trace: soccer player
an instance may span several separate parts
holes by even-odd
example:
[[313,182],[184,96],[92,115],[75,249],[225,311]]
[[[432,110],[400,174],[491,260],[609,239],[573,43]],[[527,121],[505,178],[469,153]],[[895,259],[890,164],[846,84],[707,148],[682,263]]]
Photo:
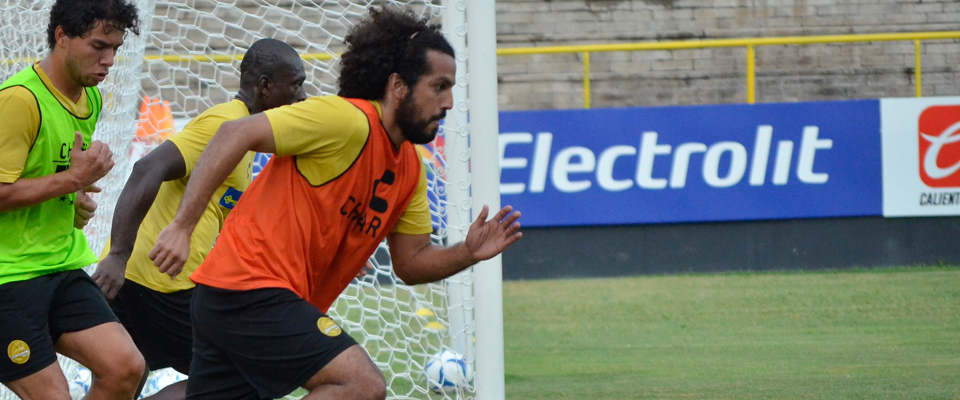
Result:
[[100,190],[92,185],[109,172],[113,165],[111,150],[100,141],[90,141],[104,102],[96,86],[105,79],[128,30],[139,34],[137,8],[125,0],[57,0],[51,10],[47,32],[50,51],[42,60],[10,77],[0,87],[0,226],[4,232],[0,237],[0,347],[7,351],[0,359],[0,381],[22,399],[70,399],[67,382],[57,361],[57,351],[86,365],[95,377],[86,399],[133,399],[141,379],[145,362],[94,283],[81,268],[97,261],[80,229],[97,206],[86,194]]
[[311,392],[304,399],[385,399],[385,379],[365,351],[325,313],[383,239],[387,238],[396,274],[410,285],[440,280],[497,254],[520,238],[518,214],[506,206],[489,221],[486,206],[472,225],[465,242],[447,248],[432,244],[424,167],[414,145],[431,142],[446,111],[451,108],[455,71],[454,51],[436,27],[411,13],[372,8],[369,15],[346,36],[347,51],[342,55],[339,96],[316,97],[222,125],[199,160],[174,221],[162,231],[150,255],[161,271],[176,276],[189,254],[190,236],[208,199],[248,150],[276,153],[233,210],[211,254],[190,278],[197,283],[190,313],[194,328],[194,355],[187,392],[189,399],[257,399],[281,397],[302,386]]
[[[116,314],[142,353],[150,371],[170,367],[189,376],[193,340],[189,309],[194,283],[188,278],[210,251],[227,215],[250,184],[254,152],[246,153],[242,160],[208,200],[192,237],[191,250],[182,274],[173,279],[159,271],[148,256],[161,229],[172,220],[197,160],[221,124],[284,105],[304,100],[306,96],[302,87],[305,77],[302,59],[292,47],[275,39],[261,39],[253,44],[245,54],[240,66],[240,89],[234,100],[210,108],[191,121],[184,129],[159,146],[137,162],[118,200],[113,219],[110,252],[100,263],[92,278],[101,288]],[[182,381],[166,387],[152,399],[181,399],[185,397],[186,382]]]

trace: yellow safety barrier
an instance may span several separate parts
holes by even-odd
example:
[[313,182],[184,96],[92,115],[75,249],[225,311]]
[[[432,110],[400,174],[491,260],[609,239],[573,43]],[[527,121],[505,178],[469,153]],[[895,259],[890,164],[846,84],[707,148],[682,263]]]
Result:
[[[580,53],[583,61],[584,108],[591,108],[590,75],[590,53],[602,52],[667,50],[698,49],[728,47],[746,47],[746,82],[747,102],[751,104],[755,103],[756,80],[755,61],[755,47],[771,45],[799,45],[862,42],[895,41],[913,41],[915,57],[914,75],[916,96],[921,97],[922,91],[921,60],[922,40],[960,39],[960,31],[942,31],[937,32],[886,33],[876,34],[772,37],[762,38],[718,39],[586,45],[506,48],[497,49],[497,56],[570,53]],[[191,61],[223,63],[242,59],[242,55],[194,55],[190,56],[174,55],[145,55],[146,60],[161,60],[169,63]],[[306,61],[324,61],[339,57],[339,54],[319,53],[306,53],[300,56]]]
[[944,31],[942,32],[921,32],[843,35],[806,36],[730,39],[696,40],[611,44],[512,48],[502,48],[497,50],[497,54],[503,56],[540,54],[579,53],[583,55],[584,75],[584,108],[590,108],[590,81],[589,77],[590,53],[595,52],[667,50],[715,48],[722,47],[745,47],[747,51],[746,70],[747,102],[751,104],[755,103],[756,78],[755,63],[755,47],[769,45],[797,45],[860,42],[895,41],[913,41],[915,48],[915,65],[914,72],[917,98],[921,96],[921,40],[960,39],[960,31]]
[[[190,56],[174,55],[145,55],[146,60],[160,60],[168,63],[190,61],[222,63],[242,60],[242,53],[235,55],[194,55]],[[301,58],[308,61],[321,61],[334,59],[334,55],[327,53],[306,53],[301,55]]]

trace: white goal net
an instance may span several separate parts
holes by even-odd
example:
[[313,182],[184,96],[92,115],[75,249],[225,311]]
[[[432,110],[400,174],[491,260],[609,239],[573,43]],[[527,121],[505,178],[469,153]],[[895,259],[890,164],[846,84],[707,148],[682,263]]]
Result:
[[[134,162],[191,118],[214,105],[230,100],[238,89],[240,60],[248,47],[259,38],[273,38],[287,42],[303,55],[307,77],[304,87],[309,95],[335,94],[338,57],[346,33],[371,7],[392,4],[410,9],[443,25],[457,52],[458,69],[465,65],[463,1],[447,7],[427,0],[395,1],[355,0],[184,0],[180,1],[134,0],[141,14],[141,36],[128,34],[106,81],[99,86],[104,98],[104,108],[94,138],[107,143],[114,152],[115,169],[99,183],[105,190],[94,197],[99,204],[98,213],[85,230],[94,252],[99,254],[108,238],[113,208]],[[389,399],[474,398],[472,383],[439,393],[430,389],[424,369],[432,358],[447,349],[462,355],[470,369],[474,361],[472,274],[469,270],[438,284],[405,286],[392,271],[388,249],[384,243],[373,257],[376,271],[350,285],[329,312],[367,351],[386,377]],[[428,171],[435,240],[440,243],[461,241],[471,217],[466,115],[466,80],[458,70],[456,109],[450,112],[436,142],[419,148]],[[0,27],[0,81],[7,78],[47,54],[46,29],[52,0],[0,0],[0,14],[6,20]],[[70,359],[60,359],[75,398],[82,396],[89,373]],[[146,389],[147,394],[180,377],[167,372],[152,377]],[[17,398],[4,388],[0,390],[0,400]],[[443,22],[459,12],[452,25]],[[259,156],[257,170],[268,157]],[[306,393],[301,390],[288,397],[297,398]]]

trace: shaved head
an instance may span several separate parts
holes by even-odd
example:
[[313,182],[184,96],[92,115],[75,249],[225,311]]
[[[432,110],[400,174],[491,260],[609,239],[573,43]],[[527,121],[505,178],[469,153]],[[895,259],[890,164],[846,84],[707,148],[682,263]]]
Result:
[[302,61],[298,53],[289,45],[281,41],[267,38],[256,41],[246,52],[240,66],[241,76],[241,86],[255,85],[261,76],[265,76],[275,82],[279,75],[292,69],[302,69]]
[[296,50],[284,42],[273,39],[262,39],[255,42],[246,52],[240,66],[240,88],[237,98],[245,102],[250,112],[254,113],[304,100],[306,96],[302,86],[306,78],[303,62]]

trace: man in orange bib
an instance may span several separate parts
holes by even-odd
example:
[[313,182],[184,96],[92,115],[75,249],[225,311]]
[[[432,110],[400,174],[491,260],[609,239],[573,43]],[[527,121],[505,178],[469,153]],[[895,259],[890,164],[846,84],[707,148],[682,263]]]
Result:
[[347,51],[342,55],[339,96],[321,96],[223,124],[201,155],[174,220],[161,232],[150,256],[161,271],[176,277],[189,255],[191,234],[212,194],[249,150],[276,154],[231,212],[212,252],[190,278],[197,284],[191,307],[194,338],[194,350],[187,399],[256,399],[281,397],[302,386],[310,391],[308,399],[385,399],[385,379],[364,350],[324,313],[386,237],[396,274],[409,285],[440,280],[496,255],[521,237],[518,213],[505,206],[488,222],[486,206],[472,225],[465,242],[447,248],[430,243],[431,225],[422,160],[413,145],[433,141],[445,112],[451,108],[455,69],[454,51],[436,26],[408,12],[372,9],[369,16],[346,36]]
[[[175,280],[159,272],[148,257],[158,233],[172,220],[199,157],[222,123],[306,99],[302,86],[305,79],[303,61],[295,49],[283,42],[273,39],[259,39],[245,53],[240,66],[240,88],[234,100],[211,107],[195,118],[180,131],[137,162],[118,200],[114,214],[108,253],[92,277],[100,287],[117,317],[130,334],[151,371],[170,367],[189,376],[193,337],[190,318],[190,304],[195,284],[188,278],[210,251],[227,215],[250,184],[254,153],[248,153],[209,200],[191,238],[191,253],[182,273]],[[186,382],[181,381],[165,387],[149,399],[155,400],[185,398]]]

